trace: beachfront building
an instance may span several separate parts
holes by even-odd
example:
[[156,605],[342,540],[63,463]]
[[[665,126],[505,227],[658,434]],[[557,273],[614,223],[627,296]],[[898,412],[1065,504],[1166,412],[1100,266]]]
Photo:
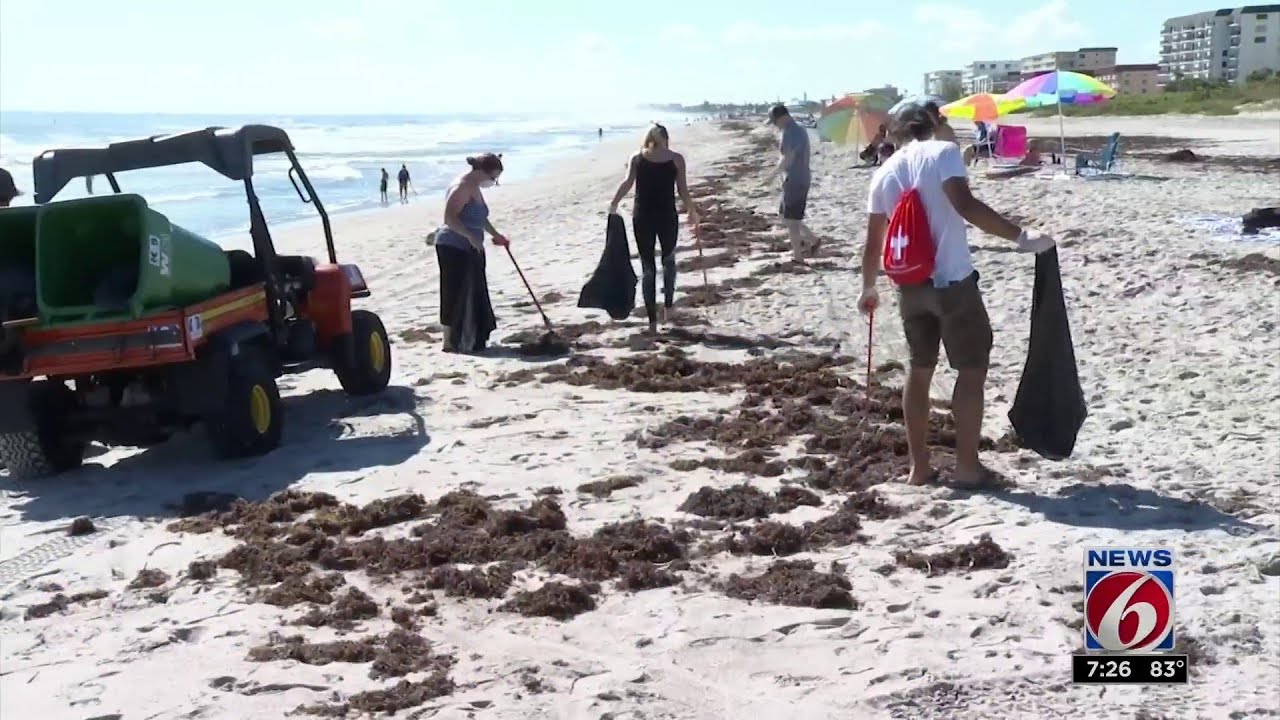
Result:
[[1159,81],[1159,65],[1155,63],[1149,64],[1122,64],[1096,70],[1093,74],[1097,79],[1115,89],[1121,94],[1151,94],[1161,92],[1162,88]]
[[924,74],[923,89],[925,95],[946,96],[951,88],[962,87],[963,70],[936,70]]
[[1021,81],[1022,77],[1018,71],[1008,72],[974,76],[971,81],[972,93],[1004,93],[1017,86]]
[[1213,10],[1166,19],[1162,27],[1159,81],[1163,84],[1179,78],[1236,82],[1247,79],[1251,73],[1268,70],[1280,71],[1280,3]]
[[902,93],[893,85],[887,85],[881,87],[873,88],[863,91],[868,94],[875,94],[894,101],[903,96]]
[[979,60],[971,62],[964,67],[961,80],[962,90],[966,95],[981,92],[1002,92],[1013,86],[996,89],[1011,74],[1017,75],[1022,64],[1017,60]]
[[1020,61],[1020,70],[1023,80],[1057,69],[1095,75],[1099,69],[1116,66],[1117,47],[1084,47],[1073,51],[1053,51],[1025,57]]

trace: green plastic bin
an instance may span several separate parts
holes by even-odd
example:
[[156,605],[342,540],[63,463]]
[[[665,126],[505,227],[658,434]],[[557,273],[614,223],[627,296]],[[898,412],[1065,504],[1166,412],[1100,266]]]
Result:
[[230,289],[230,272],[227,257],[219,246],[170,222],[166,216],[149,208],[139,195],[114,195],[51,203],[40,208],[36,228],[36,267],[38,302],[42,319],[48,324],[63,324],[111,318],[140,318],[156,312],[197,303]]

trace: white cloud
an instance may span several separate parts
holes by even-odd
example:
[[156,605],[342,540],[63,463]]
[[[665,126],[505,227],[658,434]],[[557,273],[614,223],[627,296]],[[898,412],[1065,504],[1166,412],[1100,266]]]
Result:
[[661,30],[659,36],[662,41],[674,44],[691,45],[697,45],[701,44],[703,40],[703,36],[701,32],[698,28],[685,24],[673,24],[665,27]]
[[809,26],[767,26],[752,22],[743,21],[732,24],[723,32],[723,40],[730,45],[755,45],[771,42],[785,42],[816,43],[832,41],[867,39],[885,31],[884,25],[873,19],[850,24],[828,24]]
[[1007,28],[1012,37],[1025,39],[1029,41],[1052,39],[1076,39],[1084,33],[1084,26],[1072,17],[1067,0],[1050,0],[1046,4],[1015,17]]
[[916,8],[915,17],[918,22],[930,28],[938,28],[943,30],[942,36],[937,44],[945,50],[967,50],[990,44],[995,27],[984,14],[971,8],[936,4],[926,4]]
[[914,14],[916,21],[938,32],[938,45],[944,49],[956,51],[974,51],[982,47],[984,58],[996,55],[1015,57],[1033,53],[1065,49],[1056,47],[1054,43],[1078,40],[1085,32],[1084,25],[1073,17],[1067,0],[1049,0],[1044,4],[1004,20],[965,6],[929,3],[917,7]]

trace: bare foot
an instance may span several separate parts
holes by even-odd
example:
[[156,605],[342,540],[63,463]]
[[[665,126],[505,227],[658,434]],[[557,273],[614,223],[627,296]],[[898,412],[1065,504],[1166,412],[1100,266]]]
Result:
[[650,321],[647,332],[648,334],[653,335],[658,333],[658,325],[657,321]]
[[913,468],[911,471],[907,481],[908,485],[920,485],[933,484],[938,479],[938,473],[932,468],[928,466]]

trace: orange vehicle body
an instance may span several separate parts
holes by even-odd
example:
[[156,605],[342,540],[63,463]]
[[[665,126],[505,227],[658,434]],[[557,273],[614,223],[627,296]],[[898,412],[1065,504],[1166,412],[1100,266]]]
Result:
[[[195,360],[198,350],[222,330],[247,322],[267,322],[269,316],[265,288],[260,283],[218,295],[198,304],[138,319],[99,322],[64,328],[30,328],[22,331],[23,371],[3,379],[14,380],[42,377],[65,377],[173,364]],[[316,265],[314,288],[307,296],[304,306],[296,308],[298,314],[315,322],[319,348],[328,349],[335,339],[351,331],[351,285],[340,265]]]

